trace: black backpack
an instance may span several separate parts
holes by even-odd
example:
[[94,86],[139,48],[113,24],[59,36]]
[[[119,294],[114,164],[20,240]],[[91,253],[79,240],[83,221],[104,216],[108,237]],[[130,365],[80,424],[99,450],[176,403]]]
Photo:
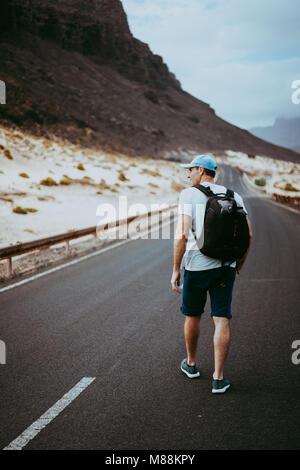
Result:
[[226,262],[232,262],[243,257],[248,248],[250,239],[249,232],[249,228],[246,217],[246,214],[242,207],[238,206],[232,190],[227,189],[226,194],[214,194],[208,185],[208,188],[200,184],[193,186],[208,196],[204,218],[204,242],[200,251],[205,255],[212,258],[217,259],[222,261],[222,265]]

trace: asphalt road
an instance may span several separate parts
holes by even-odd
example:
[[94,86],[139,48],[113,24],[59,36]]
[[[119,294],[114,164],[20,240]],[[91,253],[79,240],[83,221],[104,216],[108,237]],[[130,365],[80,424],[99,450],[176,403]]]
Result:
[[0,365],[1,388],[0,415],[0,444],[3,449],[84,377],[95,377],[94,382],[33,439],[26,445],[25,449],[284,449],[300,449],[300,366],[292,363],[292,342],[300,338],[299,286],[300,264],[299,240],[300,230],[299,215],[251,193],[242,184],[236,170],[225,166],[223,183],[241,194],[249,213],[254,235],[252,249],[242,271],[235,284],[231,319],[232,339],[225,374],[233,384],[225,395],[212,395],[211,390],[213,363],[212,335],[213,329],[208,302],[202,319],[198,358],[201,375],[199,379],[189,380],[180,370],[180,363],[185,354],[180,307],[180,296],[171,290],[172,240],[137,240],[0,294],[0,337],[7,345],[7,365]]

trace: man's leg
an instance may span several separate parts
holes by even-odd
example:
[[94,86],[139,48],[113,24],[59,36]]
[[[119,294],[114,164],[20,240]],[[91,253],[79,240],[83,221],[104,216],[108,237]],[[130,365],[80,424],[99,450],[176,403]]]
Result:
[[184,329],[184,335],[187,353],[188,365],[195,365],[196,361],[197,344],[200,331],[200,321],[201,315],[197,316],[185,316]]
[[215,368],[213,378],[219,380],[223,379],[223,370],[226,357],[229,349],[230,339],[230,333],[229,318],[213,316],[214,326],[215,324],[215,329],[213,341],[214,345],[214,354]]

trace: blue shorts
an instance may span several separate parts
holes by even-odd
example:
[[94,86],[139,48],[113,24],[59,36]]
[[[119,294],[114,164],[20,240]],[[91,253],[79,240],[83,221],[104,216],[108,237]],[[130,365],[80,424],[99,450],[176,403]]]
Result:
[[207,298],[207,291],[209,291],[211,303],[211,316],[225,317],[229,319],[232,317],[231,312],[232,293],[235,279],[235,268],[229,267],[223,267],[200,271],[191,271],[185,270],[183,283],[181,312],[185,315],[190,316],[198,316],[203,313]]

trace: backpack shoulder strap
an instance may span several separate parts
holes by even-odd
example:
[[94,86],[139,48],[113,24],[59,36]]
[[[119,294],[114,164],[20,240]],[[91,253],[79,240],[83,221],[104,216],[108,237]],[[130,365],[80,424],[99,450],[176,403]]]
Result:
[[227,197],[234,198],[234,191],[230,190],[232,189],[227,189],[226,196]]
[[210,197],[215,196],[215,192],[214,194],[212,190],[211,190],[209,186],[206,187],[200,184],[196,185],[193,186],[193,187],[199,190],[204,193],[207,197]]

